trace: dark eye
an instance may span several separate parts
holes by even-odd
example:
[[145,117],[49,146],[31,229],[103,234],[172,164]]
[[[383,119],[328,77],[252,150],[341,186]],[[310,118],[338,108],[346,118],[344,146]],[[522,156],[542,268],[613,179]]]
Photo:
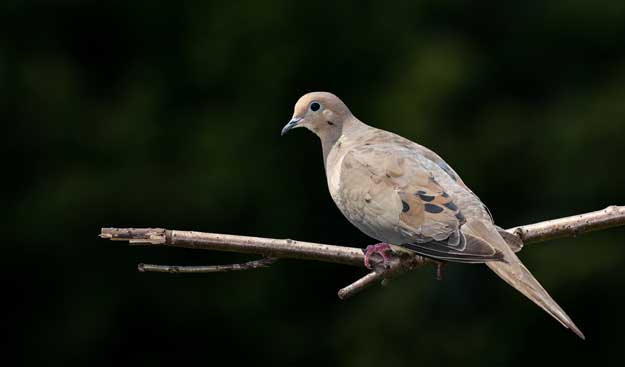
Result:
[[320,108],[321,107],[319,103],[315,102],[312,102],[310,105],[310,110],[314,112],[318,111]]

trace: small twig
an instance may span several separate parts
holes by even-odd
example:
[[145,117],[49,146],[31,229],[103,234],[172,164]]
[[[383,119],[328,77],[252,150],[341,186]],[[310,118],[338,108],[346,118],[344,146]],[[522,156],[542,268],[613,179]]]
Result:
[[362,277],[353,283],[343,288],[338,291],[338,296],[341,300],[345,300],[369,287],[374,284],[380,282],[385,285],[393,278],[395,278],[408,271],[410,271],[426,264],[440,264],[439,262],[416,254],[413,252],[397,246],[392,246],[392,251],[390,255],[390,259],[385,262],[381,257],[370,257],[369,261],[373,266],[373,271]]
[[164,265],[144,264],[142,263],[138,264],[138,271],[143,272],[147,271],[152,272],[183,273],[211,273],[248,270],[267,267],[279,260],[276,258],[262,258],[264,259],[255,260],[243,263],[221,265],[201,266],[180,266]]
[[343,288],[338,291],[338,297],[342,300],[344,300],[367,288],[375,283],[383,280],[385,275],[383,272],[378,272],[372,271],[363,277],[359,279],[353,283]]
[[[102,228],[100,237],[108,239],[126,241],[134,245],[161,245],[223,251],[259,254],[268,258],[291,258],[322,261],[363,267],[364,255],[359,247],[348,247],[297,241],[254,237],[162,229],[163,228]],[[588,232],[619,226],[625,224],[625,206],[610,206],[603,210],[516,227],[506,230],[521,239],[526,244],[564,237],[573,237]],[[384,269],[378,269],[339,291],[339,298],[345,299],[380,280],[391,278],[425,263],[438,263],[410,252],[408,254],[402,251],[396,264]],[[260,266],[249,266],[245,264],[221,265],[205,267],[189,267],[154,265],[145,265],[139,270],[148,271],[189,272],[209,272],[252,269]],[[252,263],[268,261],[270,259],[262,259]]]

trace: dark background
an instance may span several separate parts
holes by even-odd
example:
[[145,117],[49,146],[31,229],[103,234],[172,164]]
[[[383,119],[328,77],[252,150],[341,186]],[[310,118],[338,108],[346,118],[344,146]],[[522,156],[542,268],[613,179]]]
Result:
[[433,268],[425,268],[341,303],[335,292],[365,273],[361,268],[285,259],[268,269],[236,273],[193,275],[137,273],[138,262],[199,265],[244,261],[254,257],[183,249],[134,248],[96,238],[102,226],[155,226],[364,246],[373,243],[343,218],[328,196],[317,137],[301,129],[279,138],[299,95],[321,89],[338,94],[361,120],[412,139],[440,153],[488,205],[500,226],[507,227],[590,211],[625,202],[623,163],[625,131],[625,1],[547,1],[534,4],[493,1],[418,1],[385,5],[380,2],[341,2],[246,1],[198,2],[3,1],[0,7],[0,109],[5,128],[2,231],[5,307],[3,314],[4,346],[25,365],[97,365],[262,364],[373,366],[479,365],[590,364],[621,365],[625,364],[624,299],[625,232],[619,228],[527,247],[520,256],[588,337],[584,343],[482,266],[449,265],[442,282],[435,281]]

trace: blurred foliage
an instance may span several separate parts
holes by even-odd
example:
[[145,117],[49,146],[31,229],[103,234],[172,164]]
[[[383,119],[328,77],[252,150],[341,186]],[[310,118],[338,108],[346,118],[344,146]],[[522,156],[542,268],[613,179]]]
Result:
[[335,291],[363,274],[362,270],[315,262],[283,261],[267,270],[194,276],[136,273],[136,262],[191,264],[229,263],[250,257],[179,249],[128,248],[97,239],[100,226],[157,226],[365,246],[372,242],[343,219],[327,193],[319,145],[312,134],[299,130],[282,139],[278,135],[299,95],[323,89],[338,94],[362,120],[418,141],[440,153],[479,195],[504,227],[589,211],[625,202],[625,4],[622,0],[519,2],[440,0],[383,4],[379,2],[205,1],[162,2],[122,1],[6,1],[0,4],[0,110],[8,132],[4,139],[3,264],[9,282],[4,323],[10,350],[19,353],[22,364],[59,365],[140,365],[248,363],[303,365],[499,365],[625,363],[623,300],[625,253],[623,228],[525,248],[521,257],[589,338],[583,343],[481,266],[449,265],[443,282],[435,282],[432,268],[412,273],[382,289],[373,289],[347,302],[338,301]]

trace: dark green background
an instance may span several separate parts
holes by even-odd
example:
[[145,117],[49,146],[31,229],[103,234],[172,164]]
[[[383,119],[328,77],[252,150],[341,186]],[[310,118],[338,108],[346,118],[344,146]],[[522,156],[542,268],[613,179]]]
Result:
[[328,196],[317,137],[300,129],[280,139],[279,131],[291,116],[293,103],[305,92],[323,90],[337,93],[361,120],[412,139],[442,154],[489,207],[500,225],[506,227],[590,211],[625,202],[625,3],[621,0],[518,2],[486,1],[418,1],[386,5],[382,2],[200,1],[177,2],[3,1],[0,7],[0,109],[5,128],[2,230],[6,294],[3,326],[10,350],[19,354],[22,364],[57,365],[171,365],[264,364],[369,366],[488,365],[588,364],[625,365],[624,230],[616,229],[527,247],[520,256],[588,337],[584,343],[482,266],[448,265],[443,282],[436,282],[433,268],[422,269],[343,303],[336,298],[336,290],[364,274],[362,269],[323,263],[285,260],[268,269],[237,273],[194,275],[137,273],[136,263],[210,264],[236,262],[254,257],[180,249],[133,248],[96,238],[102,226],[156,226],[364,246],[373,243],[343,218]]

